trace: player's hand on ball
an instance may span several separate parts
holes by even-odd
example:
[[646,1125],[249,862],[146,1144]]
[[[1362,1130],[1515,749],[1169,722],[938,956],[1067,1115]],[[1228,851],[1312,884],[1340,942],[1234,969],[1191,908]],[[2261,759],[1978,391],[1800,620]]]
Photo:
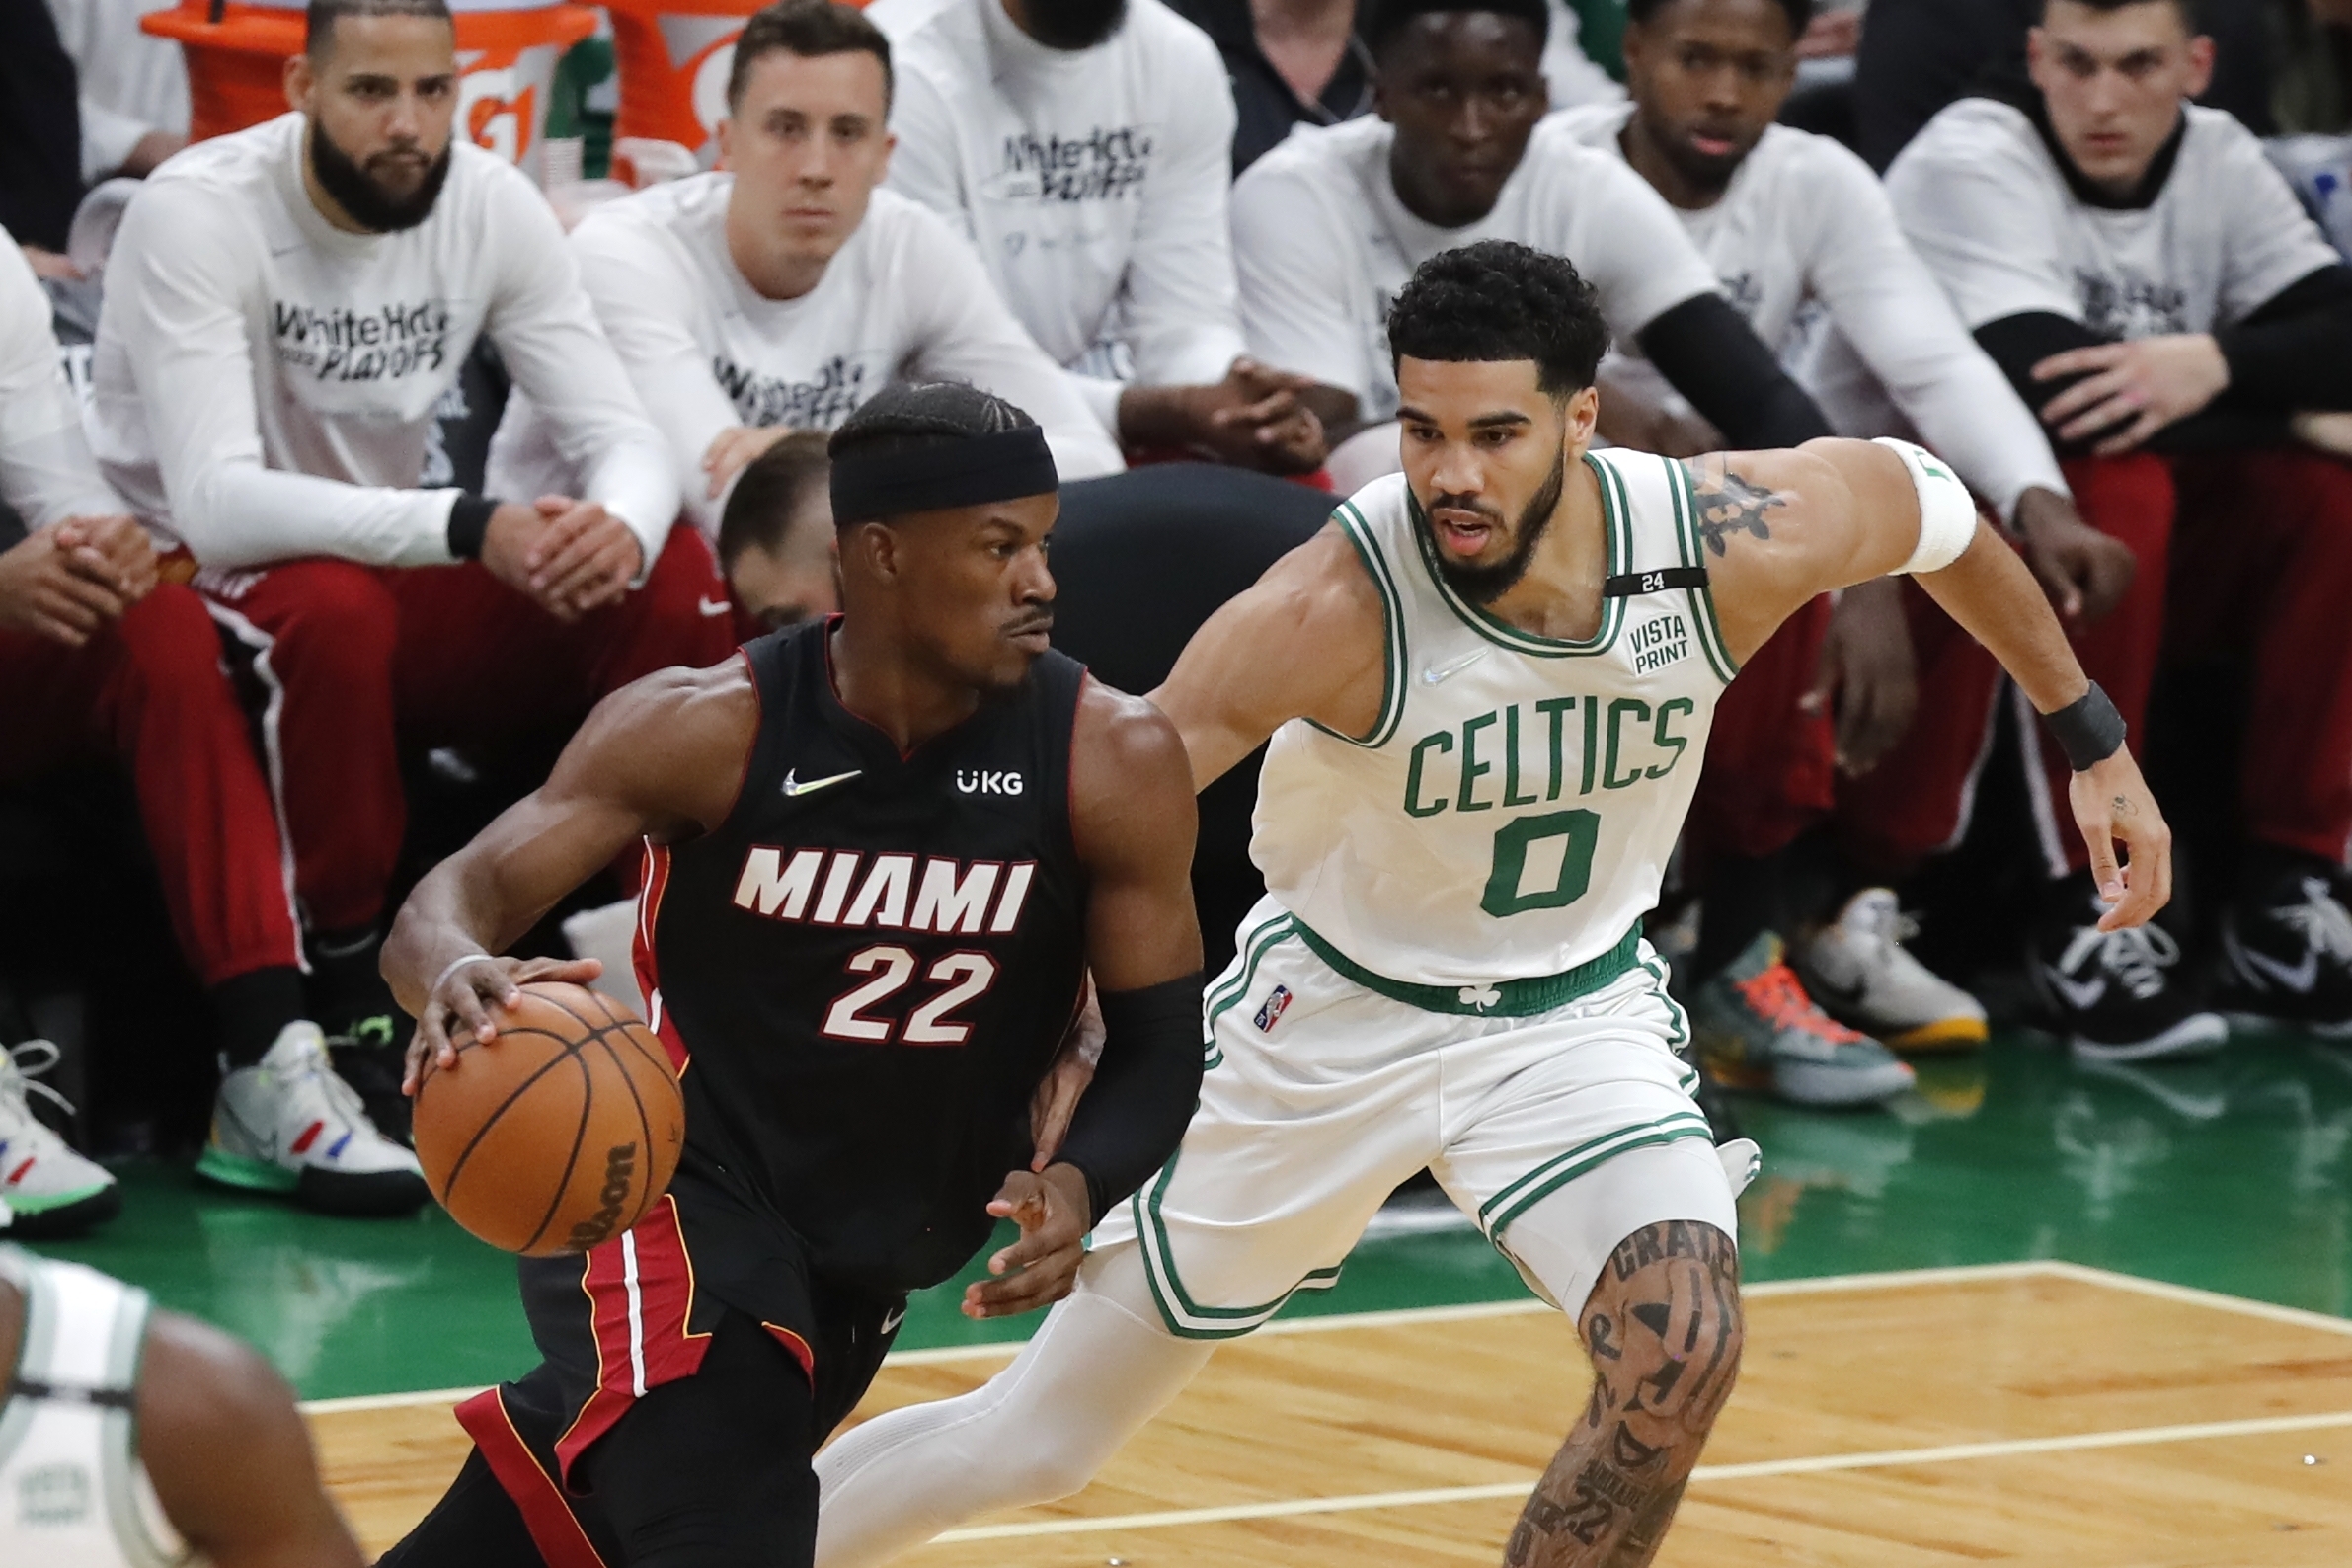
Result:
[[493,958],[485,956],[453,964],[441,977],[427,1000],[407,1055],[402,1094],[415,1097],[429,1059],[441,1071],[454,1070],[460,1061],[453,1036],[467,1036],[484,1044],[494,1039],[498,1030],[491,1009],[512,1007],[520,998],[520,984],[536,980],[556,980],[587,985],[603,973],[600,960],[583,960]]
[[1054,1165],[1044,1172],[1012,1171],[987,1209],[993,1216],[1013,1218],[1022,1230],[1019,1240],[989,1257],[987,1267],[992,1279],[968,1286],[961,1308],[966,1316],[979,1319],[1018,1315],[1052,1304],[1069,1293],[1084,1255],[1083,1240],[1092,1223],[1084,1175],[1067,1163]]
[[[2129,749],[2120,746],[2112,756],[2073,775],[2070,785],[2070,802],[2089,849],[2090,866],[2099,897],[2111,906],[2097,923],[2104,932],[2144,924],[2168,902],[2172,888],[2171,833]],[[2128,860],[2119,866],[2116,844],[2124,846]]]

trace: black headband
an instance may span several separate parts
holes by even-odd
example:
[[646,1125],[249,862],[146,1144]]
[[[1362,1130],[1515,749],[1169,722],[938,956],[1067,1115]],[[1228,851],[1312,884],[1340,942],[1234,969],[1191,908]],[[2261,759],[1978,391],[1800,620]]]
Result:
[[831,504],[836,524],[873,520],[904,513],[975,506],[1056,492],[1058,476],[1041,428],[1031,426],[988,434],[886,451],[851,451],[832,458],[830,477]]

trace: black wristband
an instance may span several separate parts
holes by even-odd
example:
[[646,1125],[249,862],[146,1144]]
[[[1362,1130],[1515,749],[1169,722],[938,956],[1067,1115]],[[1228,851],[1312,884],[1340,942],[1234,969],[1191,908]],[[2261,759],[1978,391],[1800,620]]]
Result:
[[2098,684],[2093,681],[2084,695],[2065,708],[2043,715],[2043,721],[2066,753],[2073,771],[2081,772],[2115,754],[2126,739],[2126,722]]
[[470,493],[461,493],[452,504],[446,526],[446,542],[452,557],[459,560],[479,559],[489,524],[498,505],[494,499]]
[[1099,993],[1106,1038],[1093,1081],[1079,1104],[1056,1160],[1075,1166],[1086,1179],[1093,1223],[1143,1185],[1174,1154],[1197,1104],[1203,1067],[1202,1013],[1203,975],[1198,971],[1177,980],[1124,992]]

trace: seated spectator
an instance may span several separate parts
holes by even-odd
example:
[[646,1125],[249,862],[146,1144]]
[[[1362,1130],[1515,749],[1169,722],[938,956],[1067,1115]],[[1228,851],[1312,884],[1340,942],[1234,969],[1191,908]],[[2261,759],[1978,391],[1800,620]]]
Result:
[[[2352,597],[2352,473],[2328,411],[2352,409],[2352,278],[2247,130],[2226,114],[2188,104],[2209,81],[2215,46],[2194,31],[2186,0],[2049,0],[2028,46],[2033,89],[2014,102],[1968,98],[1938,114],[1889,171],[1888,190],[1908,235],[1983,346],[2053,432],[2085,518],[2131,546],[2139,569],[2116,611],[2076,635],[2081,661],[2139,731],[2158,659],[2243,658],[2251,666],[2239,774],[2244,847],[2238,882],[2222,921],[2230,1007],[2333,1032],[2352,1027],[2352,918],[2343,907],[2341,860],[2352,829],[2352,650],[2342,608]],[[2071,772],[2066,758],[2045,749],[2031,780],[2052,883],[2034,939],[2037,979],[2083,1056],[2145,1058],[2219,1047],[2225,1025],[2200,1005],[2171,937],[2098,932],[2101,904],[2080,852],[2053,815]],[[1957,816],[1974,749],[1945,740],[1942,773],[1888,766],[1865,785],[1909,794],[1916,841],[1936,843]],[[1957,736],[1994,689],[1982,669],[1930,676],[1930,703]],[[1941,823],[1921,820],[1935,800],[1947,803]]]
[[761,633],[782,629],[839,608],[826,436],[806,431],[786,434],[746,464],[729,495],[719,528],[718,557],[737,603]]
[[[1619,343],[1638,343],[1670,382],[1739,446],[1787,446],[1829,431],[1818,412],[1717,291],[1715,275],[1661,198],[1619,160],[1579,145],[1560,122],[1543,120],[1547,94],[1537,66],[1548,23],[1544,0],[1379,0],[1367,25],[1382,118],[1296,131],[1235,184],[1232,227],[1249,344],[1261,358],[1310,376],[1309,404],[1335,434],[1393,421],[1397,394],[1385,334],[1386,304],[1421,261],[1481,238],[1509,239],[1567,256],[1599,291],[1603,310]],[[1397,460],[1390,440],[1381,460],[1391,470]]]
[[1228,216],[1229,168],[1236,118],[1214,44],[1158,0],[879,0],[868,13],[893,41],[898,79],[890,125],[898,139],[888,187],[948,216],[972,237],[999,293],[1044,351],[1072,373],[1101,424],[1133,451],[1189,453],[1275,472],[1310,472],[1326,454],[1322,429],[1298,397],[1301,380],[1245,356],[1236,304]]
[[138,25],[143,15],[172,8],[178,0],[47,0],[65,50],[73,61],[77,77],[82,176],[90,184],[115,175],[143,177],[187,144],[191,108],[186,62],[178,43],[143,33]]
[[[696,530],[669,528],[680,508],[679,473],[596,322],[552,213],[522,174],[451,132],[458,92],[453,27],[442,0],[313,0],[307,47],[285,73],[296,113],[194,148],[149,179],[130,204],[111,256],[94,358],[93,442],[110,478],[143,517],[194,555],[199,587],[269,696],[261,727],[270,777],[278,788],[327,1026],[339,1034],[393,1012],[375,967],[377,933],[406,823],[398,745],[496,744],[576,722],[601,694],[663,666],[716,662],[733,644],[709,547]],[[579,495],[510,500],[418,486],[435,408],[484,335],[587,481]],[[228,1182],[263,1182],[264,1151],[223,1119],[204,1168]]]
[[1207,34],[1223,60],[1236,112],[1231,167],[1236,176],[1300,124],[1335,124],[1372,111],[1370,54],[1358,32],[1358,0],[1170,0],[1171,9]]
[[[126,761],[177,939],[213,1000],[225,1069],[213,1120],[245,1129],[255,1153],[249,1181],[328,1212],[407,1214],[429,1196],[412,1154],[378,1134],[329,1067],[322,1031],[307,1018],[292,891],[271,793],[251,748],[246,719],[220,666],[219,642],[202,600],[185,586],[159,585],[150,539],[102,480],[83,440],[79,409],[63,376],[43,295],[25,262],[0,232],[0,494],[31,529],[0,554],[0,782],[21,782],[84,754]],[[70,1149],[28,1112],[26,1079],[0,1049],[0,1200],[14,1216],[11,1236],[54,1235],[98,1222],[120,1206],[112,1175]]]
[[[715,537],[726,487],[747,461],[791,431],[830,431],[892,378],[911,375],[968,382],[1025,407],[1043,427],[1060,472],[1073,479],[1119,471],[1123,458],[1070,380],[1033,342],[999,300],[969,241],[939,215],[897,193],[877,190],[889,161],[890,44],[860,12],[827,0],[786,0],[751,17],[736,44],[719,140],[727,170],[666,183],[595,209],[570,241],[600,322],[687,480],[686,511]],[[510,430],[501,451],[547,444]]]
[[[1964,327],[1903,237],[1878,180],[1857,157],[1828,138],[1774,123],[1793,82],[1811,0],[1632,0],[1624,44],[1632,102],[1558,116],[1579,141],[1622,158],[1668,200],[1759,336],[1786,359],[1809,334],[1831,332],[1894,404],[1894,413],[2026,537],[2028,556],[2074,619],[2097,619],[2130,581],[2129,550],[2082,524],[2039,424]],[[1847,589],[1829,638],[1833,674],[1842,678],[1833,753],[1805,744],[1822,730],[1801,711],[1822,653],[1822,610],[1785,626],[1746,666],[1719,706],[1686,843],[1686,860],[1703,863],[1708,903],[1695,971],[1717,977],[1750,938],[1737,907],[1772,899],[1773,857],[1829,815],[1835,770],[1863,775],[1911,727],[1913,675],[1899,581]],[[1921,967],[1896,940],[1891,892],[1860,888],[1831,924],[1806,930],[1800,910],[1778,914],[1800,974],[1842,1021],[1904,1050],[1982,1042],[1986,1015],[1974,998]],[[1696,453],[1718,445],[1637,356],[1609,365],[1603,412],[1613,427],[1632,411],[1654,449]],[[1702,1041],[1748,1011],[1742,992],[1720,982],[1701,988],[1693,1006]],[[1843,427],[1842,435],[1896,433],[1892,427]]]
[[[2041,0],[1873,0],[1855,52],[1854,105],[1858,152],[1881,172],[1934,115],[1958,99],[1987,92],[2014,93],[2025,88],[2027,35],[2041,13]],[[2195,98],[2233,114],[2258,133],[2270,133],[2270,64],[2263,4],[2239,0],[2202,0],[2196,12],[2217,39],[2216,70]],[[2284,0],[2285,4],[2333,3],[2329,0]]]

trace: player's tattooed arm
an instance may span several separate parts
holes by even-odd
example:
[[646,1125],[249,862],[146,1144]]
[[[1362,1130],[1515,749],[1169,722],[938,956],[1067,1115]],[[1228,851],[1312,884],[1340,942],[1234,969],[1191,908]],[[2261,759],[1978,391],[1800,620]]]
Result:
[[1736,1379],[1743,1336],[1736,1249],[1724,1234],[1705,1224],[1673,1220],[1636,1230],[1616,1248],[1587,1303],[1582,1332],[1597,1377],[1585,1411],[1529,1499],[1505,1550],[1505,1568],[1641,1568],[1653,1559],[1709,1432]]
[[1690,477],[1697,504],[1697,525],[1702,542],[1711,557],[1725,557],[1734,539],[1743,534],[1762,540],[1771,539],[1771,513],[1790,505],[1788,497],[1733,469],[1725,453],[1709,453],[1681,463]]

